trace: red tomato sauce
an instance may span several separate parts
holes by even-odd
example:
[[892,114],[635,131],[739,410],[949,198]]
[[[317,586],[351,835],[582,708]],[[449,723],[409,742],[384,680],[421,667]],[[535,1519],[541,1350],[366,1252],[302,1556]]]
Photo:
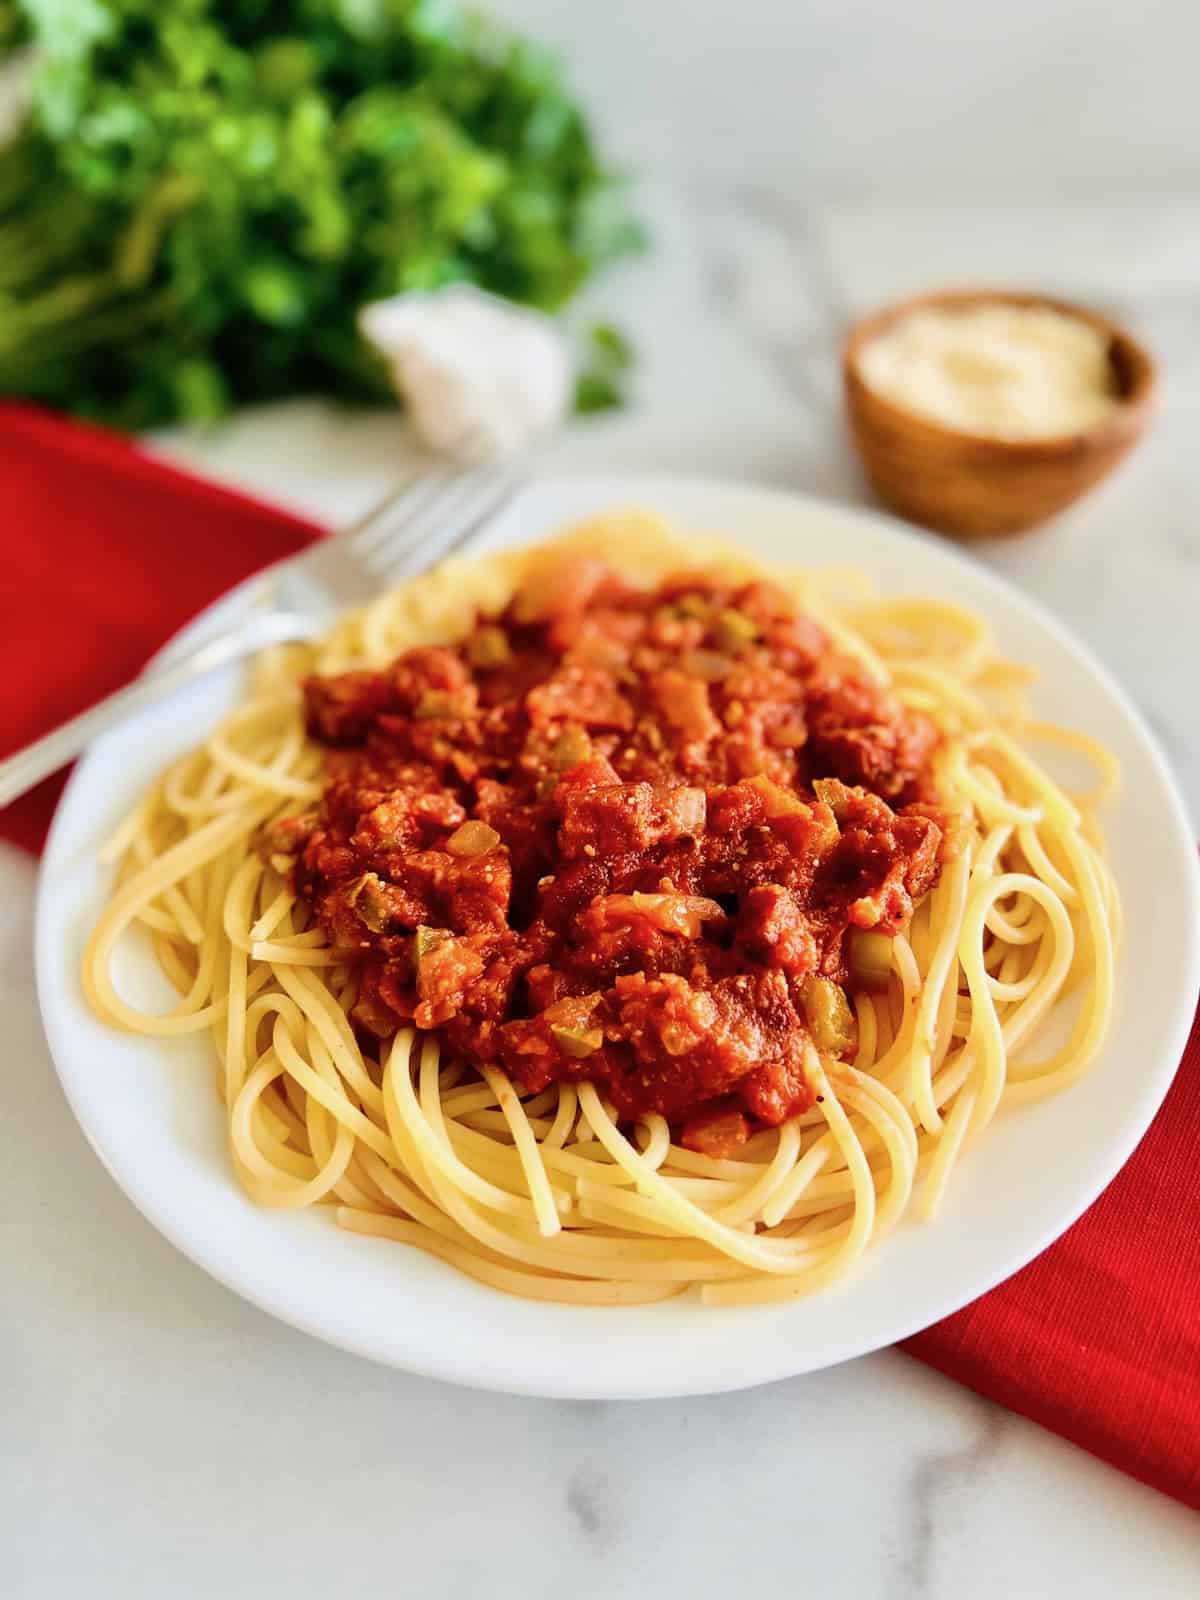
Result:
[[363,1036],[383,1041],[406,1023],[439,1030],[448,1051],[477,1064],[499,1064],[533,1093],[559,1080],[594,1081],[626,1122],[659,1111],[689,1146],[720,1155],[811,1104],[813,1040],[828,1054],[854,1054],[853,1020],[842,992],[862,929],[887,937],[901,931],[939,874],[944,838],[929,767],[939,736],[930,721],[901,707],[769,583],[733,584],[690,572],[642,591],[596,561],[578,559],[538,576],[499,617],[482,617],[458,646],[410,649],[384,671],[309,678],[304,688],[310,734],[332,747],[320,806],[266,830],[263,852],[289,858],[295,888],[334,947],[360,970],[352,1023]]

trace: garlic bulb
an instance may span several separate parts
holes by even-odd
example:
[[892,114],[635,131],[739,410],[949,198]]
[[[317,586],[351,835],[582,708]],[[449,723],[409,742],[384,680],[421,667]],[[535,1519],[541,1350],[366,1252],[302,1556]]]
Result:
[[573,368],[566,342],[550,318],[467,285],[453,285],[437,291],[407,293],[365,306],[358,317],[362,333],[387,363],[419,437],[432,450],[466,460],[485,461],[512,455],[562,422],[570,406]]

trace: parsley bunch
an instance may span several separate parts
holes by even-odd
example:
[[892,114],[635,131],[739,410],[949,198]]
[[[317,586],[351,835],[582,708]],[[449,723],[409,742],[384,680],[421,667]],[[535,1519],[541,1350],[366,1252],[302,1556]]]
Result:
[[31,116],[0,156],[0,393],[31,398],[130,429],[220,416],[235,405],[309,390],[366,400],[388,395],[387,375],[355,331],[356,311],[371,299],[463,280],[546,310],[557,309],[601,263],[636,246],[638,234],[553,61],[489,21],[434,0],[0,0],[0,46],[31,34],[39,61]]

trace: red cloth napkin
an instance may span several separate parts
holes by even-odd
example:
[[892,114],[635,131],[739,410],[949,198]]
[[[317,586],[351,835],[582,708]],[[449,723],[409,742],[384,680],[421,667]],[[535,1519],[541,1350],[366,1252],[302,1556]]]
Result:
[[1200,1129],[1200,1019],[1198,1014],[1172,1087],[1149,1130],[1124,1168],[1080,1220],[1030,1265],[961,1311],[906,1341],[901,1348],[977,1391],[1044,1426],[1188,1505],[1200,1510],[1200,1172],[1195,1161]]
[[[322,532],[311,524],[148,459],[124,439],[24,407],[0,404],[0,622],[4,667],[0,688],[0,757],[11,753],[131,680],[172,633],[207,604],[253,572],[293,553]],[[63,779],[59,776],[0,812],[0,834],[32,852],[40,849]]]
[[[1200,1508],[1200,1174],[1193,1155],[1200,1122],[1200,1027],[1197,1023],[1168,1099],[1134,1156],[1089,1212],[1035,1262],[968,1308],[905,1343],[904,1349],[963,1383],[1042,1424],[1185,1503]],[[311,541],[318,528],[149,460],[124,441],[36,412],[0,405],[0,590],[6,670],[0,678],[0,757],[126,681],[179,625],[234,582]],[[33,852],[40,847],[60,786],[54,782],[0,814],[0,833]]]

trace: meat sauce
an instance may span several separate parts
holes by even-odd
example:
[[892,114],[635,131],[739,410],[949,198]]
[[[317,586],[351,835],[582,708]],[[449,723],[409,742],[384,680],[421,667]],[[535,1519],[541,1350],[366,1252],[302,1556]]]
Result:
[[760,1125],[774,1126],[811,1104],[814,1049],[848,1058],[855,1050],[853,1019],[843,993],[858,940],[896,935],[938,877],[944,838],[929,769],[938,736],[931,722],[902,708],[768,582],[735,585],[692,572],[640,590],[597,561],[576,559],[538,573],[499,617],[481,617],[459,646],[410,649],[384,671],[309,678],[304,687],[309,730],[331,749],[320,807],[271,826],[261,847],[291,860],[294,887],[335,948],[360,969],[352,1022],[361,1035],[384,1041],[405,1023],[439,1031],[448,1049],[475,1064],[500,1064],[531,1093],[560,1080],[595,1082],[625,1121],[660,1112],[687,1146],[711,1153],[728,1153]]

